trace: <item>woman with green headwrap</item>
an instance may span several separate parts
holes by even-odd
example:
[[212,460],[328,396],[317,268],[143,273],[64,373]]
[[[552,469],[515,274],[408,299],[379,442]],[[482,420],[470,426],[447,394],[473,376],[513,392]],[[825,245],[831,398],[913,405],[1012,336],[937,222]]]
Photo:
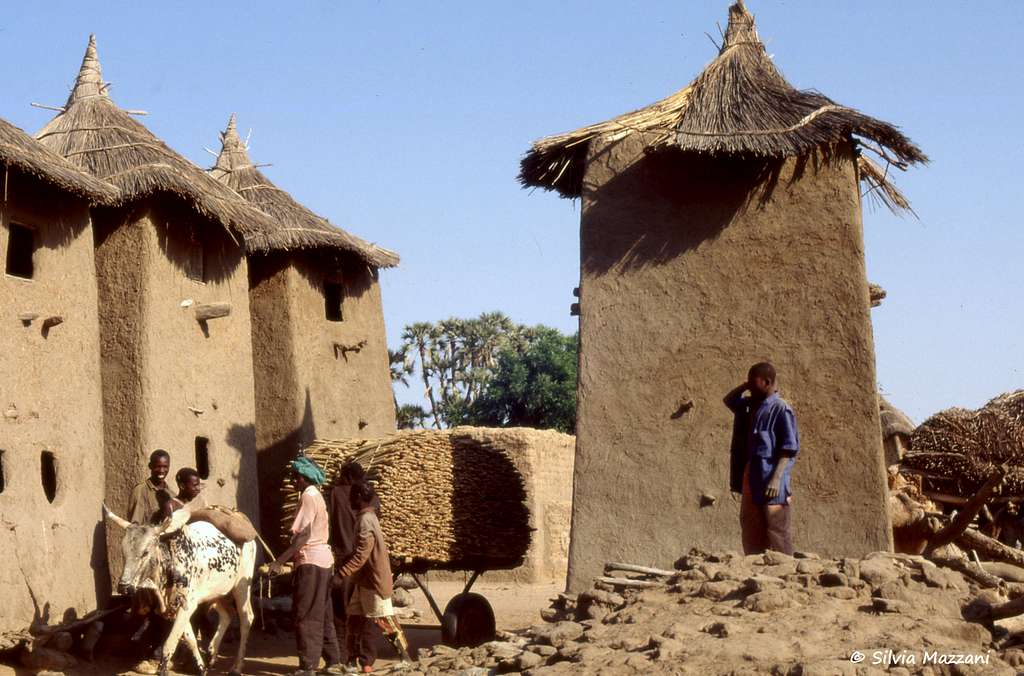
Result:
[[345,673],[336,634],[330,597],[334,559],[328,543],[329,533],[328,515],[325,500],[317,487],[325,482],[324,472],[309,458],[301,456],[291,463],[293,484],[300,492],[299,507],[290,530],[292,538],[290,547],[271,564],[271,574],[279,573],[285,562],[293,561],[295,565],[293,576],[293,615],[300,666],[293,676],[312,676],[317,673],[322,654],[328,666],[319,673]]

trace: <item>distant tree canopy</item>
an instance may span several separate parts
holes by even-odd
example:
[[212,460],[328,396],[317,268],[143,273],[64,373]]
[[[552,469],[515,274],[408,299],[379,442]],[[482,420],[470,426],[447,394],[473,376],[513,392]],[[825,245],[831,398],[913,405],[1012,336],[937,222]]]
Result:
[[399,428],[423,426],[429,421],[436,428],[470,424],[492,426],[522,426],[557,429],[574,433],[575,421],[578,337],[564,335],[555,329],[543,326],[529,327],[515,324],[502,313],[492,312],[475,319],[448,319],[436,323],[420,322],[408,325],[402,335],[402,344],[398,350],[391,351],[392,381],[408,385],[409,377],[419,374],[427,407],[407,404],[398,408]]

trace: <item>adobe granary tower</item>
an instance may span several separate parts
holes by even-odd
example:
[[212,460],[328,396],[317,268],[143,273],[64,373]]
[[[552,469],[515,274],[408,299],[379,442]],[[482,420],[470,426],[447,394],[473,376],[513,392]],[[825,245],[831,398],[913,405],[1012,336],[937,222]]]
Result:
[[[36,135],[43,144],[87,172],[115,184],[121,195],[115,206],[93,210],[102,368],[107,505],[124,514],[133,485],[148,476],[147,457],[155,448],[167,449],[172,455],[171,477],[179,466],[195,466],[205,480],[204,492],[209,502],[238,506],[255,518],[257,503],[253,380],[245,239],[270,226],[269,220],[226,187],[172,150],[110,99],[101,75],[94,39],[90,40],[77,80],[64,109]],[[115,575],[120,557],[115,541],[110,549]]]
[[794,90],[774,67],[742,2],[735,2],[720,53],[688,87],[648,107],[606,122],[537,142],[522,161],[521,182],[581,199],[580,364],[573,516],[568,587],[583,589],[608,559],[667,566],[691,547],[739,550],[738,502],[729,498],[729,450],[733,415],[720,403],[724,394],[745,379],[749,365],[768,359],[778,366],[780,391],[797,412],[803,451],[794,471],[794,536],[797,547],[830,555],[858,554],[891,547],[876,391],[874,354],[863,246],[859,184],[863,179],[891,207],[907,206],[879,169],[860,153],[870,147],[900,169],[928,158],[893,126],[835,103],[819,93]]
[[232,115],[221,137],[222,150],[210,174],[272,218],[273,229],[247,239],[257,422],[256,432],[261,500],[261,521],[266,534],[275,534],[280,512],[281,469],[299,448],[318,438],[341,439],[356,436],[379,436],[395,430],[395,417],[378,270],[398,265],[398,255],[343,231],[310,211],[265,177],[251,161]]
[[102,600],[108,589],[99,504],[103,498],[103,434],[93,238],[88,205],[116,200],[116,188],[81,172],[16,127],[0,119],[0,252],[5,272],[0,278],[0,301],[5,313],[0,337],[0,428],[0,604],[0,632],[24,628],[36,619],[58,622],[69,609],[83,615]]

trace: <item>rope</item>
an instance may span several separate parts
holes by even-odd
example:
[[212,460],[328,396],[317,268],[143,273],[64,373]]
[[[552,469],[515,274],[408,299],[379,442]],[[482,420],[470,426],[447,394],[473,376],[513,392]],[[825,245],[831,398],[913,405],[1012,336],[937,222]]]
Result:
[[835,112],[848,111],[849,109],[843,106],[831,104],[821,107],[807,115],[795,124],[789,127],[780,129],[758,130],[727,132],[710,132],[688,131],[681,130],[677,133],[693,136],[724,137],[743,136],[758,136],[782,134],[793,132],[811,123],[818,117],[826,113]]

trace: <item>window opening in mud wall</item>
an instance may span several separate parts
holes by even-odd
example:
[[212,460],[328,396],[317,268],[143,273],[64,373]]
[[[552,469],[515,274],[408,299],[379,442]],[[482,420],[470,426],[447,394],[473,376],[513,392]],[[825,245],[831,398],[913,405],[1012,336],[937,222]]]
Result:
[[4,464],[5,458],[5,451],[0,449],[0,494],[2,494],[5,488],[5,468]]
[[209,478],[210,473],[209,450],[209,438],[196,436],[195,441],[195,467],[201,479],[205,480]]
[[328,321],[337,322],[343,321],[343,311],[342,307],[344,294],[343,289],[343,285],[339,282],[325,281],[324,286],[325,310],[325,316]]
[[208,259],[206,249],[203,242],[194,234],[192,234],[186,244],[185,272],[187,277],[193,281],[206,283],[207,279],[207,271]]
[[43,451],[41,454],[41,481],[44,492],[48,502],[52,503],[55,499],[57,491],[57,472],[56,461],[53,453],[49,451]]
[[34,269],[33,256],[35,248],[35,233],[31,228],[12,222],[8,224],[8,242],[6,254],[6,274],[26,279],[32,279],[34,275]]

